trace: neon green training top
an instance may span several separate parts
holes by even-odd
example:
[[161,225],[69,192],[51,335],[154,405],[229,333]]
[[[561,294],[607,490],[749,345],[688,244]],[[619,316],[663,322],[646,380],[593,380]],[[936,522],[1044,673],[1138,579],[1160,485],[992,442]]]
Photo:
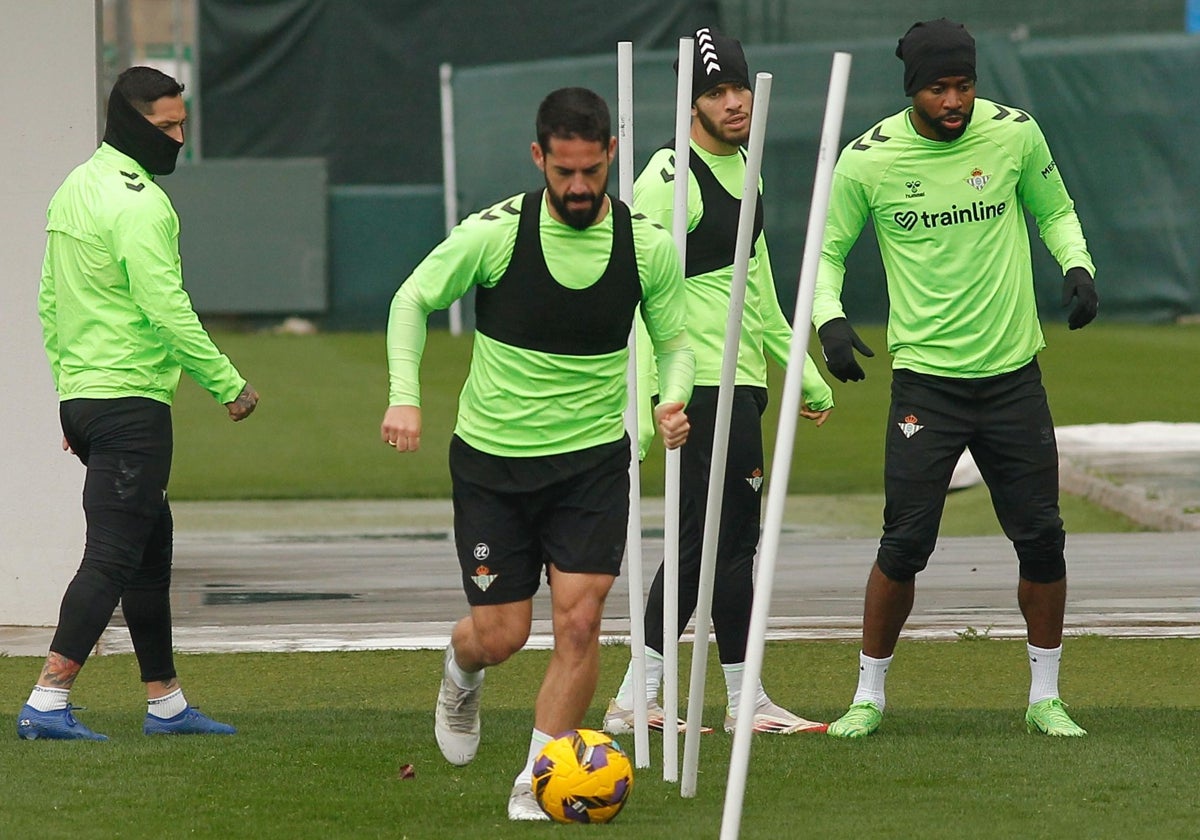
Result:
[[[789,358],[792,330],[779,305],[764,231],[758,238],[748,264],[747,285],[734,384],[767,387],[765,352],[785,368]],[[684,283],[688,309],[688,334],[696,355],[696,385],[719,386],[733,276],[732,264],[706,273],[688,277]],[[652,156],[634,184],[634,207],[670,231],[674,213],[674,149],[661,149]],[[741,154],[717,155],[704,150],[693,139],[689,153],[698,157],[732,197],[740,198],[745,181],[745,160]],[[834,407],[833,392],[807,354],[802,381],[802,400],[813,410],[824,410]],[[688,232],[696,229],[704,213],[703,197],[694,173],[688,171]]]
[[[567,453],[620,440],[625,433],[623,415],[627,399],[628,347],[600,355],[575,356],[545,352],[509,345],[476,331],[469,374],[460,395],[455,433],[473,448],[493,455],[523,457]],[[516,195],[462,221],[414,270],[394,296],[388,324],[389,405],[420,406],[419,367],[424,347],[428,313],[445,308],[474,286],[493,287],[504,275],[513,255],[524,196]],[[688,402],[691,392],[695,361],[685,333],[686,310],[680,281],[681,269],[669,234],[645,217],[635,213],[631,222],[641,293],[640,309],[654,343],[665,401]],[[590,288],[605,272],[612,250],[614,213],[610,210],[602,221],[580,231],[551,217],[543,196],[539,218],[539,235],[546,266],[555,281],[569,289]]]
[[847,255],[869,217],[873,222],[886,274],[890,308],[887,336],[894,368],[957,378],[978,378],[1010,372],[1027,364],[1045,345],[1036,309],[1028,233],[1022,207],[1032,212],[1043,240],[1063,270],[1079,266],[1095,274],[1075,209],[1039,126],[1027,113],[977,97],[971,121],[962,137],[946,143],[923,138],[911,125],[910,108],[889,117],[844,148],[836,164],[814,302],[813,322],[817,327],[844,314],[840,301]]
[[71,172],[53,197],[48,208],[47,245],[38,300],[45,348],[60,399],[143,397],[171,405],[183,370],[222,404],[234,401],[246,384],[227,357],[220,352],[198,320],[183,286],[178,248],[179,220],[167,196],[139,163],[105,143],[89,159]]

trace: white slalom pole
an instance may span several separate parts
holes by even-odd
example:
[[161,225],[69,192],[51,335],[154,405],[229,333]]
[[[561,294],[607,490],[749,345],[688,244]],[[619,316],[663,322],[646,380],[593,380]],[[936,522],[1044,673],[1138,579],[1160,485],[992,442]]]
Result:
[[[625,426],[631,442],[629,512],[627,538],[631,662],[633,669],[633,687],[635,698],[644,697],[646,692],[643,588],[642,526],[638,434],[639,412],[638,373],[635,324],[628,337],[627,402],[625,413]],[[632,206],[633,184],[633,77],[632,42],[622,40],[618,45],[618,126],[619,200]],[[648,717],[645,704],[634,703],[634,763],[637,768],[649,767],[649,742]]]
[[[444,224],[447,236],[458,222],[457,183],[455,156],[455,144],[452,81],[452,66],[448,63],[443,63],[439,66],[444,200]],[[462,322],[461,301],[456,299],[448,309],[450,334],[456,336],[462,333]]]
[[[761,675],[766,630],[798,415],[801,403],[801,384],[810,332],[814,290],[825,227],[834,165],[838,153],[851,61],[850,53],[835,52],[819,148],[817,165],[793,323],[793,331],[776,440],[751,618],[737,721],[752,720],[758,683]],[[721,840],[736,840],[739,834],[752,737],[752,727],[739,724],[735,730],[720,836]]]
[[[666,450],[665,464],[664,513],[663,644],[663,780],[670,782],[678,781],[678,728],[672,723],[678,718],[678,623],[680,487],[681,451]],[[682,268],[686,268],[686,246],[688,227],[688,199],[691,109],[694,45],[693,38],[683,37],[679,43],[675,133],[675,171],[672,224],[672,232]]]
[[695,619],[695,639],[692,661],[681,795],[695,797],[698,770],[699,732],[703,707],[712,597],[731,419],[732,404],[748,273],[749,256],[753,245],[755,217],[764,138],[769,106],[772,74],[759,72],[756,81],[743,189],[741,200],[722,367],[714,427],[714,435],[702,547],[700,576]]

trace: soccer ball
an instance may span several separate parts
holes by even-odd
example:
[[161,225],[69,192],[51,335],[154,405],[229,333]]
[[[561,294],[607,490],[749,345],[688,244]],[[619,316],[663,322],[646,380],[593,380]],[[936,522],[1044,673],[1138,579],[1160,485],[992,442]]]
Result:
[[533,765],[533,791],[540,806],[554,820],[561,823],[605,823],[615,818],[625,804],[633,785],[632,763],[620,746],[605,733],[589,729],[571,730],[549,742],[538,755]]

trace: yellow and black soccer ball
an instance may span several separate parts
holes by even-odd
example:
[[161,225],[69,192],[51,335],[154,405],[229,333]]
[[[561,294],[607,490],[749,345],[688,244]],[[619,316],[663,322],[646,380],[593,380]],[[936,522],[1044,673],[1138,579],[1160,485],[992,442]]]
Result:
[[606,823],[615,818],[627,801],[633,785],[633,764],[619,745],[605,733],[589,729],[571,730],[549,742],[538,755],[533,766],[533,791],[540,806],[554,820],[561,823]]

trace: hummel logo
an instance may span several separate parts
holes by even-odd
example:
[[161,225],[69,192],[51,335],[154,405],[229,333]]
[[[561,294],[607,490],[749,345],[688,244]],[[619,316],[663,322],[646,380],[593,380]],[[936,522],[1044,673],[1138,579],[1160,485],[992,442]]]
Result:
[[710,75],[721,70],[716,49],[712,41],[710,30],[706,28],[697,31],[697,45],[706,75]]
[[675,155],[671,154],[668,159],[668,164],[672,167],[669,171],[665,165],[661,170],[660,175],[665,183],[671,183],[674,179],[674,174],[673,167],[675,166]]
[[127,172],[119,169],[120,174],[127,178],[131,180],[135,180],[139,178],[139,173]]
[[[880,143],[888,141],[892,137],[882,134],[881,130],[882,124],[876,126],[870,135],[869,139]],[[856,150],[866,150],[871,147],[864,142],[867,138],[865,135],[857,140],[851,147]]]
[[[499,207],[510,215],[520,215],[520,210],[513,206],[511,198]],[[494,206],[486,211],[481,215],[481,219],[488,220],[495,220],[500,217],[493,213],[497,208]]]
[[635,212],[631,214],[631,218],[635,220],[642,220],[647,221],[654,227],[660,230],[666,230],[663,226],[652,220],[644,214],[640,212]]
[[[142,466],[130,466],[124,459],[120,459],[118,465],[120,476],[113,482],[113,486],[120,500],[127,500],[133,497],[137,490],[137,483],[140,477]],[[138,185],[140,189],[144,185]]]
[[[1014,112],[998,104],[992,103],[996,105],[997,113],[993,116],[992,120],[1004,120]],[[1028,121],[1032,118],[1026,113],[1018,109],[1014,109],[1018,115],[1013,121],[1020,123]]]
[[127,182],[124,186],[129,189],[136,192],[141,192],[145,188],[145,184],[136,184]]

